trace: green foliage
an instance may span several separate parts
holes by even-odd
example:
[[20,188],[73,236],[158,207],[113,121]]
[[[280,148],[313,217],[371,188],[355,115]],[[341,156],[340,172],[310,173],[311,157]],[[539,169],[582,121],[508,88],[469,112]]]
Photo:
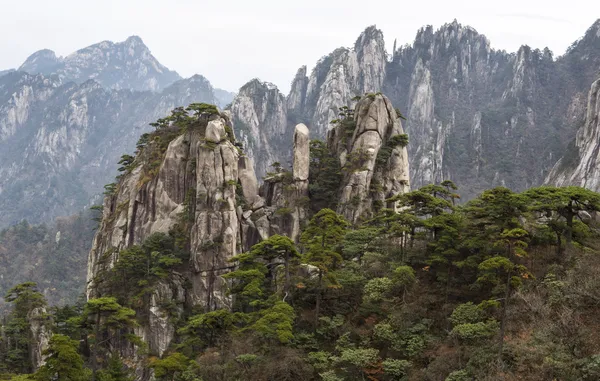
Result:
[[78,342],[64,335],[56,334],[51,337],[48,348],[44,351],[45,363],[35,374],[35,379],[39,381],[52,381],[56,380],[73,381],[87,381],[92,373],[83,366],[83,360],[78,352]]
[[158,359],[150,363],[150,367],[155,370],[155,376],[160,380],[172,380],[176,374],[184,372],[188,367],[190,360],[185,356],[178,352],[176,352],[162,359]]
[[310,145],[309,182],[310,206],[313,211],[317,212],[321,209],[326,208],[335,209],[337,205],[337,194],[342,176],[339,160],[334,153],[329,150],[324,142],[319,140],[311,140]]
[[97,376],[99,381],[134,381],[135,377],[133,376],[131,371],[123,364],[123,362],[119,356],[114,353],[108,360],[107,367],[104,369],[98,372]]
[[362,348],[350,349],[350,348],[342,351],[338,361],[343,362],[350,364],[355,367],[360,369],[375,365],[379,360],[379,351],[375,349],[371,348]]
[[268,342],[273,341],[278,341],[279,343],[286,344],[290,342],[294,337],[292,332],[295,315],[294,309],[288,304],[284,302],[276,302],[273,306],[260,312],[261,317],[252,325],[248,328],[258,333],[262,339]]
[[385,278],[376,278],[369,280],[365,286],[364,291],[364,300],[367,302],[378,302],[389,296],[394,286],[394,282],[391,279],[383,277]]
[[177,332],[183,337],[181,348],[186,352],[191,353],[207,347],[213,346],[224,337],[229,329],[232,329],[238,320],[237,316],[226,309],[221,309],[201,314],[194,315],[188,319],[188,323]]
[[403,120],[407,120],[406,119],[401,112],[399,108],[395,108],[395,110],[397,117]]
[[450,316],[450,320],[454,326],[471,323],[475,323],[481,321],[484,317],[484,313],[479,306],[475,305],[471,302],[466,302],[468,303],[461,304],[456,307]]
[[339,108],[338,117],[340,117],[329,122],[334,126],[332,127],[337,129],[339,134],[341,134],[341,140],[344,144],[350,140],[353,135],[356,128],[356,122],[354,114],[354,109],[348,107],[348,106],[344,106]]
[[192,103],[185,109],[190,112],[191,112],[197,117],[204,115],[217,115],[220,113],[219,112],[216,106],[211,104],[201,103]]
[[[185,223],[194,210],[181,217],[180,233],[151,235],[143,244],[130,246],[118,253],[119,260],[99,288],[102,298],[90,299],[86,305],[51,309],[54,329],[69,360],[59,364],[67,369],[80,367],[83,356],[99,381],[130,381],[132,376],[115,348],[134,348],[140,356],[149,355],[147,365],[159,380],[195,381],[204,380],[392,380],[491,380],[504,376],[529,381],[540,379],[595,380],[600,373],[594,317],[598,315],[600,295],[597,222],[585,215],[594,211],[596,195],[577,189],[535,189],[519,194],[502,187],[488,190],[467,204],[457,206],[456,184],[446,180],[387,200],[371,218],[351,226],[332,209],[317,209],[300,234],[299,244],[282,235],[273,235],[234,257],[219,274],[219,284],[226,284],[232,307],[213,310],[204,304],[193,307],[160,300],[162,309],[177,311],[171,321],[177,333],[163,358],[155,358],[132,333],[138,318],[140,324],[147,324],[148,303],[156,284],[170,285],[190,271],[188,235]],[[3,328],[12,346],[0,346],[2,371],[25,372],[30,341],[27,316],[33,307],[43,304],[33,283],[14,287],[7,296],[14,308]],[[287,172],[276,163],[273,181],[289,181]],[[202,251],[220,248],[224,240],[202,242]],[[568,218],[572,215],[572,242],[567,241]],[[238,182],[224,182],[222,187],[232,190]],[[561,246],[563,255],[557,256],[554,249]],[[320,199],[325,205],[336,198]]]
[[364,171],[367,169],[366,164],[371,158],[371,153],[365,149],[360,148],[352,151],[346,157],[346,161],[341,169],[342,173],[349,174],[357,172]]
[[119,173],[120,172],[130,172],[134,167],[134,165],[135,157],[127,154],[123,154],[125,155],[122,155],[120,161],[117,163],[122,166],[118,168]]
[[45,306],[46,302],[42,294],[37,289],[37,284],[33,282],[25,282],[14,287],[9,290],[4,297],[5,301],[13,304],[13,315],[16,316],[25,318],[29,312],[36,308]]
[[464,341],[471,342],[484,339],[488,339],[497,335],[498,331],[498,324],[495,320],[490,320],[486,322],[468,323],[458,325],[453,328],[450,335]]
[[170,270],[182,263],[182,258],[186,254],[177,245],[173,236],[162,233],[154,233],[146,239],[141,246],[135,245],[127,248],[119,252],[119,260],[111,270],[109,279],[115,290],[121,289],[119,292],[115,291],[115,294],[124,298],[131,296],[141,297],[146,293],[152,291],[152,287],[156,282],[168,277]]
[[[46,306],[46,301],[42,294],[38,291],[36,283],[32,282],[26,282],[13,287],[8,291],[4,297],[5,301],[12,304],[12,309],[3,327],[3,338],[10,344],[2,354],[2,362],[8,370],[20,373],[29,373],[32,369],[30,356],[33,349],[30,337],[32,319],[37,319],[42,325],[46,319],[44,312],[40,308]],[[32,316],[33,311],[37,311],[36,316]]]
[[410,361],[398,359],[385,359],[382,363],[385,374],[389,375],[397,379],[401,378],[407,375],[408,372],[412,365]]
[[468,374],[470,373],[466,370],[456,370],[458,371],[454,371],[450,374],[448,376],[445,380],[446,381],[470,381],[474,378]]
[[111,183],[104,185],[104,195],[111,196],[115,194],[116,193],[117,185],[116,183]]
[[395,135],[389,138],[387,142],[380,149],[377,156],[376,161],[376,166],[382,166],[386,164],[391,156],[393,152],[396,147],[406,147],[408,144],[408,135],[404,134],[398,134],[400,135]]
[[549,186],[544,186],[530,189],[523,194],[528,201],[530,210],[540,213],[546,217],[546,225],[556,233],[558,250],[561,254],[564,250],[562,245],[561,236],[564,237],[568,244],[572,241],[576,219],[583,221],[580,212],[586,212],[591,213],[600,211],[600,195],[589,190],[583,188],[572,186],[562,188]]

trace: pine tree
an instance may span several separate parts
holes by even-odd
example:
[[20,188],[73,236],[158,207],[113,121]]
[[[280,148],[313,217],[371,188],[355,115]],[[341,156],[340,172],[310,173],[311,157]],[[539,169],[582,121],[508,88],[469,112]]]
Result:
[[78,352],[78,342],[60,334],[54,334],[49,341],[49,347],[44,351],[45,363],[36,373],[34,378],[38,381],[52,381],[56,380],[67,381],[88,381],[91,372],[83,366],[83,360]]

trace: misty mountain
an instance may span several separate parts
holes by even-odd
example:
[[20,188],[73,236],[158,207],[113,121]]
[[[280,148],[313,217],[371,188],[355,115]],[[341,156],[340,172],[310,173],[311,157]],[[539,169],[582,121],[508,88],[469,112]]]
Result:
[[89,80],[81,84],[71,82],[64,84],[57,75],[28,74],[23,72],[14,72],[0,78],[0,208],[3,212],[0,218],[0,226],[6,226],[24,219],[33,222],[47,221],[57,216],[72,214],[85,206],[98,201],[104,184],[111,182],[116,173],[117,163],[123,153],[132,153],[140,135],[153,129],[147,124],[166,115],[173,108],[195,102],[217,103],[212,87],[206,78],[199,75],[176,82],[159,93],[106,89],[97,82]]
[[[329,122],[337,117],[339,107],[352,105],[352,97],[370,92],[384,92],[407,119],[404,124],[410,140],[411,184],[415,187],[448,179],[455,181],[462,189],[461,194],[469,199],[485,188],[502,185],[518,190],[541,184],[583,123],[588,89],[599,75],[600,59],[600,21],[596,23],[560,57],[555,58],[550,50],[522,46],[515,54],[493,49],[489,40],[474,29],[454,21],[435,30],[430,26],[419,30],[413,44],[399,47],[388,57],[383,34],[374,27],[367,28],[357,40],[353,48],[338,48],[318,61],[310,74],[301,66],[293,80],[290,94],[286,97],[272,86],[263,85],[264,91],[244,91],[257,86],[244,86],[233,102],[234,124],[256,132],[241,135],[247,140],[259,173],[263,175],[271,162],[288,162],[289,149],[278,150],[276,145],[270,145],[270,130],[289,137],[294,123],[305,122],[314,138],[324,138],[329,128]],[[265,104],[266,91],[279,93]],[[268,109],[275,111],[257,118]]]
[[140,38],[135,35],[122,42],[114,43],[110,41],[104,41],[79,50],[65,57],[57,57],[53,51],[46,49],[33,53],[17,70],[33,74],[57,74],[63,82],[73,81],[80,84],[92,78],[104,87],[114,89],[148,90],[159,91],[181,78],[177,73],[160,64]]

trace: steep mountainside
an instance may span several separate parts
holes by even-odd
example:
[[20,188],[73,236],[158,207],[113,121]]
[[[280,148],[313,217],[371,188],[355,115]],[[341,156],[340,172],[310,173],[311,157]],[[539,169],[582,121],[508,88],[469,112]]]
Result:
[[140,38],[136,36],[132,36],[125,41],[117,43],[105,41],[90,46],[73,53],[65,57],[57,57],[53,51],[45,49],[34,53],[24,62],[18,70],[33,74],[57,74],[64,82],[73,81],[80,84],[92,78],[104,87],[116,89],[129,89],[142,91],[146,90],[159,91],[181,78],[177,73],[168,69],[160,64]]
[[559,186],[566,186],[571,185],[584,187],[599,192],[600,189],[600,79],[593,83],[589,93],[585,123],[578,131],[575,139],[568,147],[564,155],[556,164],[545,182]]
[[285,163],[288,164],[290,159],[291,139],[294,125],[288,122],[288,115],[285,98],[273,84],[264,82],[254,79],[242,87],[234,99],[230,107],[237,136],[243,144],[248,156],[253,159],[259,179],[264,177],[273,163],[279,161],[282,157],[286,158]]
[[[241,93],[247,109],[276,109],[278,131],[289,134],[290,126],[300,122],[306,123],[314,137],[324,138],[330,121],[337,117],[338,108],[349,104],[352,97],[369,92],[385,92],[406,117],[406,130],[410,138],[411,180],[415,187],[449,178],[463,189],[463,197],[471,198],[482,190],[497,185],[504,185],[516,190],[541,184],[583,121],[586,95],[590,85],[596,79],[600,62],[600,19],[587,32],[584,37],[573,44],[565,55],[555,59],[549,49],[539,50],[524,46],[515,53],[494,50],[485,36],[454,21],[435,31],[430,26],[420,30],[413,44],[401,47],[393,53],[391,59],[386,55],[382,33],[374,27],[367,28],[358,39],[353,49],[340,48],[320,60],[309,76],[305,67],[300,68],[293,81],[291,91],[286,100],[286,110],[281,110],[280,98],[265,106],[261,101],[251,105],[247,96]],[[289,156],[289,150],[265,142],[250,153],[258,158],[285,162]],[[248,126],[255,117],[238,113],[239,124]],[[287,112],[287,124],[281,117]],[[256,130],[263,131],[263,126],[259,124]],[[265,132],[274,128],[270,123]]]
[[215,87],[214,92],[217,101],[217,105],[222,108],[223,108],[229,105],[233,100],[236,94],[222,89],[216,88]]
[[72,214],[91,203],[114,174],[117,166],[115,158],[133,151],[139,135],[152,129],[148,123],[164,115],[174,107],[200,101],[215,103],[213,88],[205,78],[198,76],[176,82],[160,93],[110,90],[91,80],[78,85],[72,82],[65,84],[55,75],[30,75],[20,71],[0,77],[0,211],[0,228],[25,219],[33,223],[49,220],[57,216]]
[[[36,282],[39,289],[51,305],[75,304],[85,291],[87,257],[98,222],[93,220],[100,214],[95,211],[86,211],[77,215],[66,217],[60,217],[48,224],[31,225],[24,221],[9,228],[0,231],[0,294],[5,295],[9,289],[18,284],[29,281]],[[0,311],[4,313],[6,309],[4,299],[0,303]]]
[[2,76],[9,73],[14,71],[14,69],[9,69],[7,70],[0,70],[0,76]]
[[[88,268],[88,297],[118,295],[126,300],[137,288],[123,284],[136,281],[119,275],[126,258],[153,244],[165,245],[159,251],[164,254],[169,250],[180,259],[166,275],[150,281],[146,287],[151,296],[135,307],[139,315],[148,318],[135,331],[149,346],[150,355],[162,356],[176,338],[175,321],[191,309],[212,310],[231,306],[232,299],[227,292],[227,280],[222,277],[234,268],[229,259],[260,241],[280,233],[298,241],[301,228],[306,222],[311,195],[309,191],[310,166],[308,129],[303,125],[296,126],[293,133],[293,162],[289,171],[279,168],[266,179],[260,191],[252,163],[238,145],[229,113],[204,105],[195,116],[180,116],[153,132],[104,201],[103,218],[89,255]],[[405,146],[393,143],[404,134],[398,117],[389,100],[381,95],[373,95],[358,101],[356,115],[347,119],[354,133],[349,136],[347,125],[339,125],[331,134],[327,149],[337,159],[345,174],[332,189],[339,197],[338,207],[347,215],[351,224],[366,218],[389,197],[404,193],[408,188],[408,160]],[[130,344],[123,344],[120,348],[122,355],[131,356]],[[147,368],[138,370],[143,379],[150,377]],[[263,88],[257,81],[255,90]]]

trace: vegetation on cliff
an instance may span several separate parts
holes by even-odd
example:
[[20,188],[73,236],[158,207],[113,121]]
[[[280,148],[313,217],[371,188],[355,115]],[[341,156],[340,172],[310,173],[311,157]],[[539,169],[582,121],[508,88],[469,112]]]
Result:
[[[176,342],[162,359],[149,357],[147,364],[161,380],[439,380],[557,379],[566,380],[593,380],[600,376],[594,322],[598,312],[598,231],[595,222],[585,214],[600,210],[600,195],[577,187],[562,188],[540,187],[519,194],[502,187],[488,190],[464,206],[454,206],[455,191],[448,181],[445,186],[433,185],[396,197],[401,212],[384,209],[372,219],[352,230],[340,215],[325,207],[311,218],[298,245],[283,236],[274,236],[233,259],[239,266],[227,276],[235,303],[231,310],[189,310],[186,318],[179,321]],[[80,341],[83,332],[116,329],[125,334],[132,311],[115,303],[114,309],[100,307],[94,299],[65,323],[57,310],[53,313],[57,328],[73,323],[72,338]],[[80,356],[91,366],[94,357],[86,348],[95,346],[83,340],[78,357],[68,348],[74,344],[58,332],[52,339],[49,351],[67,351],[75,368],[81,367]],[[149,283],[155,274],[168,274],[168,269],[147,272],[144,266],[133,266],[141,271],[127,273],[127,282]],[[14,372],[28,369],[14,358],[28,351],[13,352],[6,344],[3,348],[3,365]],[[36,303],[23,303],[16,297],[10,326],[16,325]],[[167,250],[148,242],[139,254]],[[113,311],[111,317],[95,319],[93,304],[98,311]],[[110,346],[105,346],[102,367],[110,366]],[[10,339],[19,332],[8,330],[8,343],[27,342]],[[51,361],[37,375],[47,374]],[[134,303],[133,294],[122,303]]]
[[[0,344],[0,366],[7,379],[22,380],[29,378],[12,374],[33,372],[32,354],[38,344],[31,328],[41,321],[51,337],[45,350],[46,362],[30,377],[37,380],[55,379],[113,381],[147,379],[151,373],[160,381],[291,380],[390,380],[597,380],[600,376],[600,360],[596,324],[600,294],[598,281],[600,238],[594,214],[600,210],[600,194],[578,187],[537,187],[518,194],[504,187],[489,189],[464,205],[456,205],[461,191],[450,181],[427,185],[411,192],[395,194],[351,224],[341,215],[337,197],[344,170],[337,155],[322,142],[311,142],[308,212],[297,241],[276,233],[231,258],[220,276],[232,305],[213,308],[213,304],[178,298],[159,298],[158,288],[169,288],[171,295],[200,286],[185,278],[193,271],[188,234],[190,211],[186,209],[170,232],[149,234],[143,242],[102,253],[120,259],[96,274],[95,285],[102,293],[76,305],[49,309],[34,283],[25,283],[12,289],[6,299],[12,306]],[[188,108],[185,123],[177,128],[178,116],[162,125],[134,158],[123,157],[124,173],[154,157],[147,152],[162,149],[164,134],[174,127],[182,133],[200,119]],[[173,328],[173,338],[160,353],[139,335],[158,315],[150,309],[169,312],[164,322]],[[202,241],[202,254],[223,246],[222,240]],[[381,146],[392,150],[407,143],[405,134]],[[204,283],[215,273],[201,268]],[[288,177],[279,164],[273,176]]]

